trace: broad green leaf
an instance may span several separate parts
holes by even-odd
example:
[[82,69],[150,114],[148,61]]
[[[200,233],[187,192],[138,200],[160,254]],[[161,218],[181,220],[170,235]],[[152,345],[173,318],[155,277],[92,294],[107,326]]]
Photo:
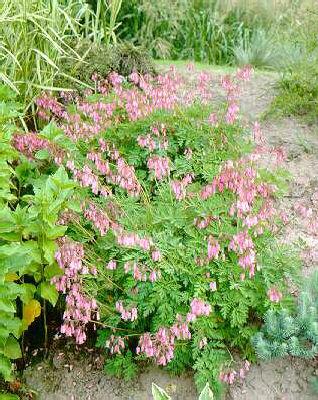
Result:
[[0,238],[6,241],[11,242],[16,242],[20,240],[20,235],[18,233],[14,232],[7,232],[1,233],[0,231]]
[[53,284],[51,284],[48,282],[42,282],[39,286],[39,293],[41,296],[43,298],[47,300],[54,306],[55,306],[59,296],[58,292],[56,288]]
[[70,210],[77,212],[81,212],[82,210],[81,201],[79,200],[75,200],[71,199],[73,200],[69,202],[68,206]]
[[8,102],[16,98],[17,94],[11,89],[6,85],[4,84],[0,84],[0,100],[3,101]]
[[44,274],[45,278],[48,280],[52,279],[53,277],[62,275],[63,273],[62,269],[60,268],[56,262],[52,263],[52,264],[45,267]]
[[16,312],[15,311],[15,306],[13,302],[7,299],[0,298],[0,311],[2,311],[12,313]]
[[154,383],[152,383],[152,393],[154,400],[171,400],[171,397],[161,388]]
[[9,232],[11,232],[15,230],[14,219],[13,221],[12,213],[8,207],[4,207],[4,208],[0,210],[0,233]]
[[50,264],[54,263],[55,259],[55,254],[57,247],[55,241],[51,240],[46,240],[43,242],[43,246],[44,256],[47,262]]
[[5,381],[9,381],[12,380],[12,368],[10,360],[5,356],[2,354],[0,354],[0,377],[1,375],[3,376]]
[[19,342],[13,336],[9,336],[5,344],[3,352],[5,356],[6,356],[11,359],[17,359],[22,357],[22,355]]
[[19,400],[19,397],[17,395],[13,394],[8,394],[10,393],[6,394],[7,393],[3,394],[0,394],[0,400]]
[[33,284],[28,283],[24,283],[20,285],[19,285],[21,290],[19,296],[21,300],[24,304],[27,304],[33,299],[36,288]]
[[48,159],[50,155],[47,149],[42,149],[38,151],[35,154],[35,158],[39,160],[44,160]]
[[64,235],[67,229],[67,226],[55,226],[53,227],[48,229],[46,233],[47,238],[53,240]]
[[63,131],[60,127],[59,129],[54,122],[50,122],[41,130],[40,135],[40,136],[45,138],[51,141],[54,141],[55,138],[63,133]]
[[5,327],[5,328],[8,333],[12,333],[15,337],[19,337],[21,333],[22,322],[19,318],[15,317],[12,317],[12,314],[8,314],[3,312],[0,312],[0,327]]
[[209,386],[209,383],[207,382],[204,388],[200,394],[199,399],[197,400],[213,400],[213,393]]

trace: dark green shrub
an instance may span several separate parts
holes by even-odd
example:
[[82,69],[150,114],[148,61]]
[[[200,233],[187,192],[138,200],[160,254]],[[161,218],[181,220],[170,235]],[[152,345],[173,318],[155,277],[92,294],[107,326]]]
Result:
[[154,74],[156,73],[154,63],[148,55],[146,50],[128,43],[121,43],[108,47],[102,44],[94,44],[88,40],[82,39],[73,45],[83,61],[74,60],[65,60],[64,67],[64,73],[73,77],[77,81],[67,78],[57,83],[59,87],[67,87],[80,90],[88,86],[92,85],[91,77],[95,73],[102,78],[106,78],[113,70],[121,75],[127,76],[133,72]]

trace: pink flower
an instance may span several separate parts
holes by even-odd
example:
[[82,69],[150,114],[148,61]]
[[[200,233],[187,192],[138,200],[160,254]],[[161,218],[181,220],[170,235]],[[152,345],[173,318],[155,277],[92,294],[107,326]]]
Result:
[[110,261],[109,261],[106,268],[110,270],[115,270],[117,266],[117,265],[116,261],[112,260]]
[[259,145],[264,144],[265,140],[265,139],[261,130],[260,124],[256,121],[253,126],[253,138],[255,142],[255,143]]
[[186,188],[192,181],[194,177],[194,175],[192,174],[188,174],[184,176],[184,177],[181,181],[175,180],[171,182],[171,187],[175,195],[176,199],[180,201],[181,200],[185,198],[187,193],[186,192]]
[[211,236],[210,236],[208,240],[208,259],[210,260],[214,259],[218,259],[218,258],[220,251],[220,246],[217,240]]
[[161,259],[161,254],[159,250],[153,250],[152,253],[152,260],[156,262],[160,261]]
[[239,379],[241,380],[245,379],[246,375],[250,368],[250,364],[246,359],[243,365],[238,372],[234,370],[226,372],[221,372],[219,377],[221,381],[222,381],[231,385],[232,384],[237,380]]
[[288,214],[284,211],[281,211],[280,213],[280,217],[282,221],[285,225],[288,224],[289,220]]
[[199,349],[201,349],[207,345],[207,339],[208,338],[204,337],[199,341]]
[[193,153],[192,149],[188,147],[188,148],[185,149],[184,154],[186,158],[186,159],[190,160],[192,157]]
[[60,331],[67,336],[73,336],[78,344],[83,344],[86,339],[85,329],[87,324],[93,319],[98,320],[99,314],[96,300],[88,297],[83,291],[82,284],[81,274],[86,274],[90,272],[84,264],[83,260],[84,256],[84,250],[82,244],[70,241],[64,237],[58,240],[59,244],[59,248],[56,253],[55,257],[59,265],[64,272],[63,275],[54,277],[51,281],[56,287],[58,291],[66,294],[66,305],[63,317],[63,322]]
[[109,339],[107,340],[105,344],[106,348],[108,348],[111,354],[121,354],[121,350],[123,350],[125,349],[125,345],[124,338],[120,337],[122,336],[117,336],[111,335]]
[[238,105],[234,102],[231,102],[228,107],[226,115],[226,123],[229,124],[233,124],[237,118],[237,116],[239,109]]
[[188,322],[195,321],[198,315],[199,316],[204,315],[208,316],[212,310],[210,305],[202,300],[197,298],[194,298],[190,304],[191,308],[191,312],[187,314],[187,320]]
[[278,291],[275,287],[273,287],[268,290],[267,294],[270,300],[271,301],[277,303],[282,299],[282,293]]
[[139,76],[137,72],[132,72],[129,76],[129,78],[133,83],[137,85],[139,82]]
[[237,79],[239,79],[245,81],[249,81],[253,72],[253,69],[251,65],[246,65],[240,69],[238,69],[236,75]]
[[123,305],[122,301],[117,301],[115,307],[118,312],[121,313],[121,318],[125,321],[135,321],[137,318],[137,308],[135,307],[133,307],[129,310],[125,309],[123,306]]
[[297,202],[294,206],[295,211],[303,218],[307,218],[312,216],[313,212],[312,208],[308,207],[306,207],[303,203],[299,202]]
[[208,122],[213,126],[217,126],[218,124],[218,118],[216,114],[217,113],[211,113],[208,118]]
[[286,151],[282,146],[280,147],[279,147],[271,149],[271,154],[275,157],[275,161],[278,166],[287,160],[287,156]]
[[158,276],[157,277],[157,272],[153,270],[153,272],[152,270],[149,276],[149,281],[153,283],[154,282],[156,281]]
[[211,291],[213,291],[213,292],[217,290],[217,286],[215,281],[211,281],[213,282],[210,282],[209,286]]

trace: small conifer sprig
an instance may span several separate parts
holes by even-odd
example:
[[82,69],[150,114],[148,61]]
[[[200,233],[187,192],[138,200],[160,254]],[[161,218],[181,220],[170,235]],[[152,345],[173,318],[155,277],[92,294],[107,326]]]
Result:
[[266,313],[264,325],[261,332],[257,333],[253,338],[253,342],[257,355],[264,360],[291,355],[293,356],[310,358],[315,357],[318,353],[318,273],[316,272],[310,278],[306,280],[299,298],[296,311],[292,314],[288,311],[284,309],[278,310],[270,310]]

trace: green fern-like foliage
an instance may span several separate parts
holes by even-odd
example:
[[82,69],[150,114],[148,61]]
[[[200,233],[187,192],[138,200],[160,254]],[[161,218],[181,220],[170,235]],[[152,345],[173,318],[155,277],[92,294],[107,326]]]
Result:
[[291,355],[299,357],[315,357],[318,353],[318,273],[315,273],[312,277],[305,282],[304,286],[299,298],[296,312],[292,314],[285,310],[269,310],[266,314],[264,324],[262,331],[256,334],[253,339],[253,343],[258,356],[263,359],[269,359]]

